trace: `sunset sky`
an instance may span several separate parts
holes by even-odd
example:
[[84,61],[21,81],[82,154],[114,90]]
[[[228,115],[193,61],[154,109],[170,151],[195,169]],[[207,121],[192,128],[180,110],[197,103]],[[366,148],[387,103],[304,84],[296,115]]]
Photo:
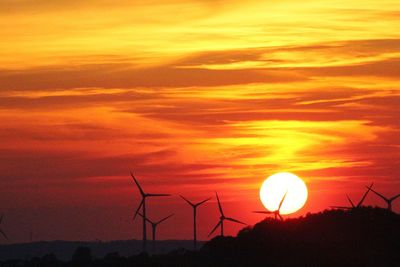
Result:
[[[177,196],[181,194],[194,201],[212,196],[218,191],[227,214],[253,225],[264,217],[250,213],[263,208],[257,192],[264,179],[275,172],[290,171],[303,178],[309,188],[309,201],[295,216],[320,211],[331,205],[347,204],[346,192],[356,201],[369,183],[375,181],[375,189],[390,196],[400,192],[400,9],[398,0],[303,0],[246,1],[232,0],[120,0],[0,0],[0,211],[6,215],[2,226],[13,242],[27,242],[32,229],[34,240],[103,240],[141,238],[141,221],[131,222],[132,215],[139,202],[139,194],[129,174],[132,169],[146,191],[153,193],[172,193],[172,197],[148,200],[148,214],[153,220],[175,212],[174,217],[159,228],[158,236],[162,239],[190,239],[192,231],[190,207]],[[199,239],[204,239],[218,220],[217,206],[214,199],[199,210]],[[372,205],[385,205],[372,193],[366,201]],[[226,233],[235,234],[241,227],[227,222]],[[400,201],[393,206],[400,213]]]

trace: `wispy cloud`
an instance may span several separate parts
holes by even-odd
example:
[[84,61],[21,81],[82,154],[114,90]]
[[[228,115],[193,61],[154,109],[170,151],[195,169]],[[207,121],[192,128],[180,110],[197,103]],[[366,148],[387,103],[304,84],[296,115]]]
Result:
[[[91,206],[113,204],[123,210],[126,201],[134,200],[129,173],[130,168],[150,187],[175,193],[187,193],[199,198],[209,194],[211,190],[222,190],[228,202],[226,208],[258,206],[258,186],[266,176],[276,171],[289,170],[301,175],[310,186],[310,201],[302,212],[323,209],[333,201],[341,201],[338,191],[348,190],[352,194],[359,194],[367,181],[376,180],[381,189],[391,192],[398,188],[399,143],[400,67],[400,35],[395,31],[400,25],[396,11],[398,0],[348,2],[344,8],[342,1],[323,2],[314,0],[303,2],[288,0],[270,2],[250,1],[119,1],[36,1],[25,0],[0,2],[0,140],[0,182],[7,191],[0,196],[0,203],[11,203],[9,208],[20,211],[33,207],[33,201],[38,209],[56,204],[65,207],[75,205],[84,210]],[[178,203],[171,200],[162,204],[173,209]],[[71,229],[66,231],[66,236],[76,236]],[[97,200],[107,193],[113,198]],[[102,220],[94,215],[93,220]]]

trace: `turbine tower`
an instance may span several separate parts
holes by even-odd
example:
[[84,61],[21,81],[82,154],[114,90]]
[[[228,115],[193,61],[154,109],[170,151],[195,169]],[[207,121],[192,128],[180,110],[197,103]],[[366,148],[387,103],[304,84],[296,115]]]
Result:
[[216,198],[217,198],[220,215],[220,217],[219,221],[215,227],[212,230],[208,236],[210,236],[219,226],[221,230],[221,236],[224,236],[224,222],[225,220],[235,222],[241,224],[246,225],[246,224],[240,221],[229,217],[225,217],[220,201],[218,195],[216,191]]
[[[5,239],[8,240],[8,238],[4,231],[1,229],[0,228],[0,232]],[[4,214],[2,214],[0,218],[0,225],[2,223],[4,216]]]
[[280,220],[283,220],[283,218],[281,214],[280,215],[280,210],[284,201],[286,197],[288,192],[286,190],[286,192],[283,197],[279,204],[278,209],[274,211],[253,211],[254,213],[267,214],[274,214],[275,221],[276,220],[277,220],[279,216]]
[[144,191],[135,177],[131,171],[130,173],[131,175],[140,192],[142,199],[139,206],[136,211],[133,218],[134,220],[142,207],[143,227],[143,252],[147,252],[147,242],[146,215],[146,198],[148,197],[152,197],[171,196],[168,194],[155,194],[145,193]]
[[180,197],[188,203],[193,209],[193,230],[194,228],[193,241],[194,251],[198,250],[197,249],[197,225],[196,221],[197,215],[197,207],[198,207],[204,203],[211,199],[212,198],[209,198],[197,203],[194,203],[190,201],[181,195]]
[[372,187],[366,187],[370,190],[385,201],[387,204],[387,209],[390,211],[392,211],[392,202],[398,198],[400,197],[400,194],[397,195],[391,198],[388,198],[379,193],[371,188]]
[[156,222],[151,221],[150,219],[146,218],[140,213],[138,213],[143,219],[144,217],[146,221],[151,224],[152,228],[152,249],[154,254],[156,251],[156,234],[157,226],[161,223],[165,221],[174,215],[175,214],[172,214]]
[[374,184],[372,182],[370,186],[367,186],[367,190],[362,197],[359,202],[355,205],[351,198],[346,194],[346,196],[348,200],[349,201],[351,206],[330,206],[331,208],[347,210],[351,210],[356,209],[362,207],[362,205],[369,192],[371,191]]

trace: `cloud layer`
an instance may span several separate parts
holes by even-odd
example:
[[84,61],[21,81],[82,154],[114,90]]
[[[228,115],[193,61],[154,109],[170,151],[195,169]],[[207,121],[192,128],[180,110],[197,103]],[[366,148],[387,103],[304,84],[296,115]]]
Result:
[[[25,221],[31,221],[41,239],[106,239],[139,237],[139,228],[128,220],[139,198],[128,174],[132,168],[147,189],[191,196],[196,199],[207,197],[215,190],[220,191],[228,211],[252,223],[261,218],[246,212],[260,206],[257,189],[265,177],[277,171],[292,171],[303,177],[310,188],[310,201],[299,214],[322,209],[332,204],[344,204],[344,191],[357,198],[369,181],[375,181],[378,190],[392,194],[398,193],[399,135],[400,73],[400,35],[392,30],[399,27],[400,21],[394,11],[396,1],[363,1],[364,10],[356,0],[345,9],[338,1],[323,4],[319,1],[296,2],[288,0],[265,4],[258,1],[243,2],[175,1],[122,1],[118,6],[108,1],[3,1],[0,5],[0,33],[5,39],[0,45],[0,182],[4,191],[0,197],[0,208],[8,214],[14,226],[8,228],[16,241],[25,241],[25,236],[17,229],[27,227]],[[190,231],[189,219],[179,198],[170,198],[157,206],[153,203],[154,217],[164,210],[180,210],[172,221],[181,225],[181,233],[169,224],[162,238],[186,238]],[[204,222],[201,236],[206,239],[207,229],[214,225],[215,202],[204,208],[213,215]],[[91,223],[98,222],[106,211],[109,217],[98,230],[90,229]],[[58,222],[64,230],[58,233],[51,225]],[[64,216],[76,217],[76,221],[65,223]],[[381,204],[372,195],[368,203]],[[104,227],[119,229],[105,233]]]

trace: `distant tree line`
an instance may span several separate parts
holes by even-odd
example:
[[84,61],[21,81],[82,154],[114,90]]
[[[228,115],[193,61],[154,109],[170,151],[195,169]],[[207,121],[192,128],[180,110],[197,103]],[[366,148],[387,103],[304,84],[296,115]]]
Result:
[[393,267],[400,266],[400,215],[386,209],[367,207],[361,207],[353,210],[328,210],[315,214],[308,214],[303,217],[283,221],[267,218],[252,227],[247,227],[241,230],[236,237],[217,237],[208,242],[197,252],[180,249],[166,254],[158,255],[139,254],[129,257],[122,257],[117,252],[111,253],[100,259],[93,258],[91,250],[85,247],[77,248],[71,260],[67,262],[61,261],[51,254],[26,260],[14,260],[4,261],[0,263],[2,267],[128,267],[136,266],[197,267],[203,266],[216,267],[232,266],[237,267],[255,266],[272,267],[284,266],[291,267],[331,267],[335,266],[352,267]]

